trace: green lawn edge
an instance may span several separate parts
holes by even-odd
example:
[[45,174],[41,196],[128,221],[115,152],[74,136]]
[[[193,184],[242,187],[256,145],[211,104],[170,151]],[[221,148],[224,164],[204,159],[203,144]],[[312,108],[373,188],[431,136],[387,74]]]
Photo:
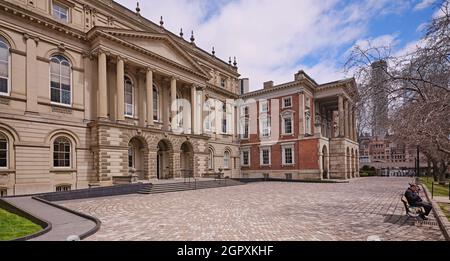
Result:
[[34,234],[42,230],[42,227],[34,223],[29,220],[7,211],[3,209],[0,209],[0,241],[8,241],[24,237],[30,235]]

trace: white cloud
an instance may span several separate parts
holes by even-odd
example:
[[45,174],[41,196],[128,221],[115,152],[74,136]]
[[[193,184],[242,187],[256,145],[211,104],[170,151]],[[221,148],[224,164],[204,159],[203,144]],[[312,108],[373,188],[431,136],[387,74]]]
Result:
[[[216,55],[226,61],[231,57],[236,56],[238,60],[239,71],[243,77],[251,78],[251,90],[260,89],[264,81],[273,80],[277,83],[281,83],[293,80],[293,74],[302,68],[319,82],[338,80],[341,74],[337,73],[339,66],[332,62],[338,54],[334,54],[337,50],[367,36],[369,20],[382,14],[397,12],[405,8],[405,3],[401,1],[379,0],[369,0],[357,1],[345,5],[339,0],[324,0],[319,3],[315,0],[236,0],[230,1],[222,0],[218,1],[200,0],[149,0],[141,2],[142,15],[158,23],[160,15],[164,16],[165,27],[178,35],[181,26],[185,33],[185,39],[189,38],[191,29],[195,31],[196,45],[208,51],[215,45]],[[304,66],[306,57],[312,54],[318,56],[321,61],[314,65]],[[135,9],[136,1],[129,0],[118,0],[130,9]],[[379,41],[393,40],[386,37]]]
[[419,11],[427,8],[434,4],[437,1],[435,0],[420,0],[422,1],[418,3],[414,8],[415,11]]

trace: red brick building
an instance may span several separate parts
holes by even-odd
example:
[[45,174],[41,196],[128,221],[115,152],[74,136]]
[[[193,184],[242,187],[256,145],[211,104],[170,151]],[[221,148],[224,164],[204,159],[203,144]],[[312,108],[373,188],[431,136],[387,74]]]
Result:
[[346,179],[358,176],[358,145],[356,135],[356,118],[354,107],[354,101],[357,94],[355,79],[350,79],[319,85],[304,72],[300,71],[295,76],[295,81],[275,86],[270,82],[264,83],[264,89],[241,95],[243,100],[240,106],[238,125],[241,141],[241,177],[257,178],[266,177],[288,179],[309,179],[313,180],[335,178]]

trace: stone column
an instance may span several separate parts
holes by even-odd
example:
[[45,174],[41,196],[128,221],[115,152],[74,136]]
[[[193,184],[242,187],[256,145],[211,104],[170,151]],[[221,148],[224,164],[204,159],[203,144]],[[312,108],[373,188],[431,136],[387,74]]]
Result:
[[125,91],[124,86],[124,62],[123,58],[119,57],[117,57],[117,62],[116,81],[117,101],[117,118],[116,116],[117,121],[125,121],[125,100],[124,95]]
[[201,104],[200,109],[200,125],[199,130],[200,128],[200,134],[204,134],[205,133],[204,124],[204,108],[206,100],[205,90],[203,87],[201,90],[201,97],[200,102]]
[[26,112],[30,112],[37,113],[38,111],[38,105],[37,101],[38,93],[38,89],[36,85],[37,81],[36,82],[37,76],[37,44],[39,40],[38,38],[33,38],[25,33],[24,38],[26,42],[26,77]]
[[353,135],[354,141],[358,141],[357,124],[356,114],[357,114],[356,110],[354,109],[352,113],[353,123]]
[[344,137],[345,133],[345,126],[344,128],[345,123],[344,118],[345,118],[344,107],[344,100],[343,96],[339,96],[338,100],[339,120],[339,137]]
[[99,119],[108,119],[107,102],[108,102],[107,95],[107,68],[106,53],[102,51],[100,51],[98,55],[98,85],[99,93],[98,91],[99,97],[98,102],[98,115]]
[[354,140],[353,133],[354,135],[354,124],[353,119],[354,121],[353,116],[353,105],[350,104],[349,107],[349,138],[352,140]]
[[177,86],[177,81],[175,77],[172,77],[171,80],[171,96],[170,113],[172,122],[171,124],[172,130],[176,129],[177,128],[177,124],[176,120],[177,112],[178,109],[176,105],[176,99],[177,89],[176,84]]
[[153,126],[154,124],[154,119],[153,106],[154,108],[153,99],[153,71],[149,68],[147,68],[146,75],[146,94],[147,92],[146,99],[146,116],[147,126]]
[[197,94],[196,87],[197,86],[193,85],[191,87],[191,133],[194,134],[199,134],[198,129],[198,116],[197,109],[198,111],[197,98]]
[[344,137],[349,138],[349,104],[348,100],[345,99],[344,102],[344,130],[345,132]]

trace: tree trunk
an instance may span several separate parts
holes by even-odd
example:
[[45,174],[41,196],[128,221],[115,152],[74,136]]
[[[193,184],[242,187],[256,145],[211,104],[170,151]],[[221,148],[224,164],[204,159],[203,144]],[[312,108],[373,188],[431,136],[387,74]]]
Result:
[[439,184],[441,185],[445,185],[445,180],[446,182],[445,176],[447,168],[447,166],[444,160],[442,160],[440,164],[439,179]]
[[439,170],[439,168],[437,162],[434,160],[432,161],[433,165],[433,178],[435,182],[439,180],[439,174],[438,176]]

